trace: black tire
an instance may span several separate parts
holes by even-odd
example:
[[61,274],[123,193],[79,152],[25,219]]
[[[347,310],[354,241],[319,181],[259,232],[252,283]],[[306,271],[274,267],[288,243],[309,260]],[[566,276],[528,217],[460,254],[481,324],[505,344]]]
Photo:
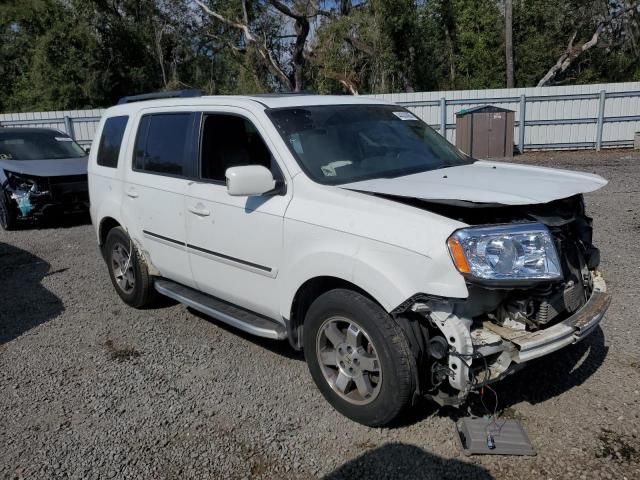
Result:
[[[405,335],[395,321],[376,303],[362,294],[346,289],[336,289],[325,293],[314,301],[307,312],[304,325],[304,351],[309,370],[317,386],[327,401],[339,412],[350,419],[367,426],[376,427],[387,425],[397,418],[410,403],[415,389],[415,385],[410,348]],[[336,318],[344,318],[353,322],[364,331],[375,350],[381,371],[379,388],[374,398],[367,403],[358,405],[348,401],[336,392],[325,375],[328,367],[320,365],[318,346],[323,339],[320,329]],[[355,388],[355,382],[349,384]]]
[[8,203],[4,192],[0,190],[0,225],[3,229],[7,231],[16,229],[17,224],[17,218],[15,209],[12,209]]
[[[140,255],[127,233],[120,227],[115,227],[109,231],[103,249],[103,254],[108,267],[110,277],[116,291],[124,302],[129,305],[136,308],[142,308],[150,306],[156,298],[153,286],[153,280],[149,273],[145,262],[140,260]],[[118,283],[119,281],[116,277],[116,247],[129,261],[125,263],[124,267],[133,277],[133,286],[129,282],[130,289],[124,288]]]

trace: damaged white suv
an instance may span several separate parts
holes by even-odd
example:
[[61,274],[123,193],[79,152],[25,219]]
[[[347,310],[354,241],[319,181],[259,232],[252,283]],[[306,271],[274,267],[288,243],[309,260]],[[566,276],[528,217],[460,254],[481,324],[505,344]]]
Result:
[[236,97],[206,97],[187,91],[125,98],[103,116],[89,158],[89,183],[92,220],[116,291],[127,304],[142,308],[159,292],[250,334],[289,341],[294,349],[303,349],[311,375],[324,397],[342,414],[365,425],[378,426],[389,423],[420,394],[443,404],[460,404],[473,389],[500,379],[530,361],[585,338],[597,326],[611,302],[598,271],[599,251],[592,243],[591,219],[586,215],[582,194],[604,187],[606,180],[591,174],[474,160],[462,154],[413,114],[399,106],[365,98],[295,95]]

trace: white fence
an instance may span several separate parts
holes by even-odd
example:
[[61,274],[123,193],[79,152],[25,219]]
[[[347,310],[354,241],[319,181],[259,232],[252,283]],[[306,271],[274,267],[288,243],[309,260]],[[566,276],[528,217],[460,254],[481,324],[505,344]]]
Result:
[[[633,147],[634,132],[640,132],[640,82],[627,83],[510,89],[407,93],[374,95],[374,97],[398,103],[410,109],[425,121],[441,132],[445,131],[448,140],[455,144],[455,114],[461,110],[484,104],[496,105],[516,111],[516,131],[514,136],[518,150],[533,149],[567,149],[619,147]],[[0,114],[0,126],[29,126],[54,128],[67,132],[84,146],[91,143],[103,109],[87,110]]]
[[[630,83],[604,84],[533,88],[384,94],[373,96],[403,105],[442,133],[446,130],[447,139],[455,144],[455,114],[462,110],[484,104],[491,104],[516,111],[516,131],[514,135],[519,150],[532,149],[567,149],[615,147],[633,147],[634,132],[640,132],[640,81]],[[519,128],[524,122],[524,128]]]
[[90,109],[86,110],[58,111],[42,112],[13,113],[0,114],[0,126],[5,127],[34,127],[51,128],[66,132],[79,143],[82,145],[90,145],[94,136],[99,121],[105,109]]

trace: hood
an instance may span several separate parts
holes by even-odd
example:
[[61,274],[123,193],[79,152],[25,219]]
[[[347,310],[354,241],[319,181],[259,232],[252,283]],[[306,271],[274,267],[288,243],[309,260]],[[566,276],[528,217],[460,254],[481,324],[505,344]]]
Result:
[[0,160],[0,169],[20,174],[45,177],[87,174],[87,169],[88,157],[80,157],[76,158],[59,159],[41,160]]
[[365,192],[435,201],[456,201],[513,205],[541,204],[583,193],[591,192],[599,189],[609,183],[603,178],[594,174],[500,162],[478,161],[473,164],[436,170],[399,177],[374,179],[340,185],[341,188]]

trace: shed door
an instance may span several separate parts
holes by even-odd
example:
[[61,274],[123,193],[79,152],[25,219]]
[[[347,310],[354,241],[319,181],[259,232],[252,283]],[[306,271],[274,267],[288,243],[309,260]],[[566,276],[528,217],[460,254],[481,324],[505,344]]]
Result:
[[506,123],[507,113],[505,112],[486,113],[489,118],[488,125],[489,123],[488,134],[488,154],[487,158],[501,158],[505,157],[505,147]]
[[486,113],[475,113],[472,120],[473,124],[472,135],[472,144],[473,142],[472,155],[474,158],[481,159],[489,158],[490,121],[490,114]]

